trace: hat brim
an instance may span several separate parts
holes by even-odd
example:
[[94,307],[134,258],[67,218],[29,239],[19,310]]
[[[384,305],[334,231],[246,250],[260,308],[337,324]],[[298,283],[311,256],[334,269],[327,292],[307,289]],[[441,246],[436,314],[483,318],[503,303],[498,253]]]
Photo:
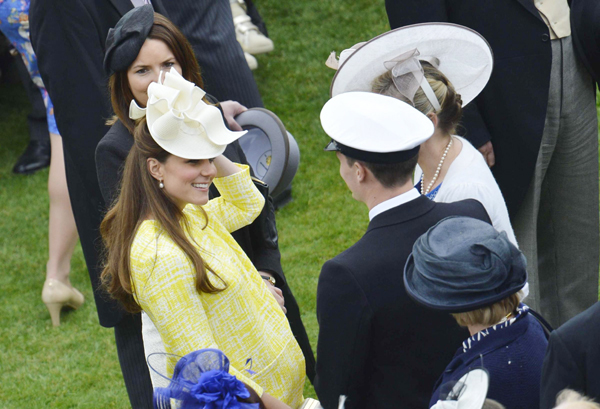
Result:
[[[416,289],[413,284],[415,275],[419,273],[416,269],[412,252],[406,262],[403,276],[404,284],[407,294],[416,302],[430,309],[444,311],[450,313],[460,313],[472,311],[491,305],[506,298],[522,289],[526,285],[527,274],[520,274],[524,279],[508,287],[499,292],[489,295],[480,294],[468,297],[461,301],[450,301],[444,295],[443,289],[441,285],[434,288],[429,288],[429,295],[425,295]],[[512,269],[519,268],[523,268],[518,266],[513,266]],[[512,272],[508,275],[518,274]]]
[[489,80],[493,67],[493,54],[490,46],[480,34],[473,30],[459,25],[448,23],[425,23],[398,28],[380,35],[370,40],[351,54],[339,67],[333,79],[330,90],[331,97],[342,93],[356,91],[372,92],[372,81],[387,71],[383,64],[412,49],[418,49],[421,57],[433,56],[440,60],[439,69],[450,81],[461,96],[464,106],[474,99],[484,88]]

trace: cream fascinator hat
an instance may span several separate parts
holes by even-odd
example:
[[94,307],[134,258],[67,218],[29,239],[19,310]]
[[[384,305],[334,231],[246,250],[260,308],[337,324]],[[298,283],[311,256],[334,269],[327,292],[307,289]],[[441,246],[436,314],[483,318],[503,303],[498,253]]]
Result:
[[206,103],[201,99],[206,95],[204,91],[193,83],[186,80],[173,68],[168,72],[160,76],[158,82],[152,82],[147,89],[148,99],[147,108],[140,108],[133,99],[130,104],[129,117],[135,120],[146,117],[148,128],[152,137],[158,145],[171,154],[187,159],[211,159],[223,153],[227,145],[244,135],[247,131],[235,132],[228,130],[224,123],[220,110],[216,107]]
[[433,91],[425,79],[420,61],[427,61],[440,70],[450,81],[461,98],[464,106],[474,99],[483,89],[490,78],[493,66],[493,53],[487,41],[478,33],[468,28],[459,25],[447,23],[424,23],[399,28],[380,35],[364,43],[360,43],[347,50],[342,51],[339,57],[339,61],[335,59],[335,51],[331,54],[326,65],[338,70],[333,79],[330,91],[332,97],[342,93],[353,91],[372,92],[372,84],[375,79],[391,69],[396,87],[408,100],[413,101],[415,92],[421,87],[434,107],[441,109]]

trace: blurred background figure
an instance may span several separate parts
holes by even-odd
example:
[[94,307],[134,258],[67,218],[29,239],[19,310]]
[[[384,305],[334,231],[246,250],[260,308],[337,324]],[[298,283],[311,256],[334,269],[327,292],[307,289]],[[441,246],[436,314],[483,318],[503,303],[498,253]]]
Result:
[[593,400],[586,397],[575,391],[568,389],[564,389],[558,396],[556,400],[556,405],[555,409],[600,409],[600,405]]
[[[251,1],[237,0],[230,0],[231,9],[235,30],[236,38],[241,46],[250,69],[254,70],[259,66],[254,55],[267,53],[275,49],[272,40],[267,37],[266,28],[256,9]],[[262,26],[260,28],[255,24],[253,20]],[[249,14],[254,15],[253,19]]]
[[[50,202],[49,227],[49,256],[46,268],[46,279],[42,293],[42,299],[48,308],[54,326],[60,325],[60,312],[63,307],[79,308],[84,302],[84,296],[71,285],[69,278],[70,262],[78,237],[67,188],[62,143],[54,116],[54,109],[39,73],[36,58],[29,39],[29,0],[0,0],[0,30],[5,34],[22,58],[31,80],[25,82],[26,90],[32,81],[41,93],[46,109],[46,135],[50,135],[51,154],[48,187]],[[15,167],[16,173],[31,173],[44,167],[45,143],[33,138],[28,148]],[[25,164],[25,156],[33,161]]]
[[430,406],[448,393],[444,385],[458,380],[474,366],[483,366],[489,372],[490,382],[487,396],[512,409],[529,409],[539,407],[540,378],[547,339],[544,329],[535,317],[529,313],[529,307],[519,302],[527,277],[525,256],[508,240],[505,232],[500,233],[487,223],[468,217],[448,217],[431,228],[416,241],[404,271],[404,280],[407,293],[416,302],[431,309],[450,313],[461,326],[468,328],[471,336],[464,341],[440,377],[435,387]]
[[597,344],[600,337],[600,302],[573,318],[551,333],[542,372],[541,395],[541,409],[549,409],[553,407],[557,394],[565,388],[576,390],[596,400],[600,400],[600,349]]
[[[29,142],[24,152],[17,160],[13,168],[13,172],[17,174],[31,174],[50,165],[50,143],[45,103],[39,88],[33,81],[25,64],[20,54],[7,38],[2,33],[2,25],[0,22],[0,54],[3,58],[3,67],[5,71],[0,73],[0,77],[6,75],[6,79],[10,81],[10,73],[16,71],[26,92],[29,101],[31,105],[31,110],[27,117],[29,132]],[[7,25],[3,28],[8,29]]]

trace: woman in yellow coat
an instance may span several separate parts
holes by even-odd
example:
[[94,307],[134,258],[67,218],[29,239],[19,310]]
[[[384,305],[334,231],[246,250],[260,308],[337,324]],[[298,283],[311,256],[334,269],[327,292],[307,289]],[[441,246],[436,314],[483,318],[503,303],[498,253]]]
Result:
[[[226,130],[219,109],[202,101],[204,92],[172,70],[149,86],[147,108],[140,108],[132,101],[130,116],[138,121],[134,134],[135,143],[126,160],[121,191],[118,199],[100,226],[107,250],[106,263],[102,277],[108,291],[130,311],[144,310],[156,325],[167,352],[181,356],[203,348],[221,349],[230,360],[230,373],[255,390],[268,408],[296,408],[301,405],[305,373],[304,358],[281,308],[266,284],[230,233],[252,222],[262,209],[264,199],[251,180],[248,167],[232,163],[222,155],[226,145],[245,133]],[[208,201],[208,189],[213,180],[223,196]],[[168,373],[172,373],[176,358],[168,360]]]

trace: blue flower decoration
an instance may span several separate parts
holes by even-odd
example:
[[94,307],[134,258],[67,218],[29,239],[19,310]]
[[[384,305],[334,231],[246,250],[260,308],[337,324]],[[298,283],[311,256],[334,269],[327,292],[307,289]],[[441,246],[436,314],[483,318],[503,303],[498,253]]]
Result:
[[226,372],[217,370],[213,370],[205,372],[201,375],[198,383],[191,388],[190,393],[193,396],[200,402],[205,403],[205,409],[239,409],[241,406],[237,398],[243,399],[248,398],[250,394],[242,382],[241,382],[234,376]]

